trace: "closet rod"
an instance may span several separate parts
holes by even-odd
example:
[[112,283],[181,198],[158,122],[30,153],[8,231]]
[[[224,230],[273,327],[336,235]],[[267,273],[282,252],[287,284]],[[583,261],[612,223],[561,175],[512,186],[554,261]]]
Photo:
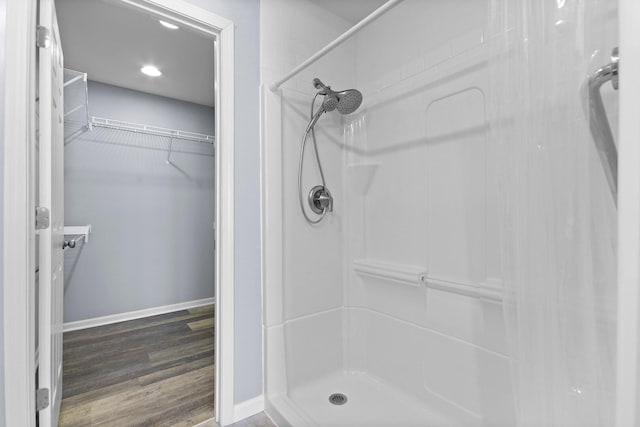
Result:
[[116,120],[97,117],[91,117],[90,123],[92,127],[99,127],[145,134],[170,138],[175,138],[188,141],[206,143],[211,144],[215,144],[215,136],[184,131],[157,127]]
[[295,68],[283,77],[275,82],[270,86],[270,90],[274,92],[284,83],[330,52],[366,26],[395,6],[404,0],[390,0],[381,6],[330,43]]

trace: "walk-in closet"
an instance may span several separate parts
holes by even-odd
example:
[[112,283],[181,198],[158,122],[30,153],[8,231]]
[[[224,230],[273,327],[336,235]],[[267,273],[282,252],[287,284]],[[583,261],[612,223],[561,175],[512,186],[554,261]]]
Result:
[[113,425],[194,425],[214,417],[215,221],[215,170],[214,41],[169,19],[161,19],[124,4],[102,0],[56,0],[56,6],[64,55],[64,207],[65,211],[63,389],[60,426]]

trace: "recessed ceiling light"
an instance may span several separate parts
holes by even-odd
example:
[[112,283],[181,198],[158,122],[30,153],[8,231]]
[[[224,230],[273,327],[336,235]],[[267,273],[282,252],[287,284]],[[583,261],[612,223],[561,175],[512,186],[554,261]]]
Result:
[[145,74],[149,76],[156,77],[161,75],[162,74],[160,70],[156,67],[152,65],[147,65],[143,67],[142,67],[140,71]]
[[180,28],[176,25],[162,20],[159,20],[160,24],[166,28],[174,30]]

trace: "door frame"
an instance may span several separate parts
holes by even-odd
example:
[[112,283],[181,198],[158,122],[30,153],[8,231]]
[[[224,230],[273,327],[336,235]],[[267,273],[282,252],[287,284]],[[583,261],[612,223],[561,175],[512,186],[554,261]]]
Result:
[[620,75],[619,120],[618,150],[619,155],[618,194],[618,291],[617,338],[616,427],[638,426],[640,422],[637,404],[639,392],[640,336],[640,164],[640,123],[637,118],[640,107],[640,29],[640,3],[636,0],[619,0]]
[[35,94],[36,47],[35,43],[36,1],[7,0],[6,7],[4,130],[4,186],[3,190],[4,214],[4,273],[3,278],[4,320],[4,357],[5,417],[6,425],[22,425],[30,427],[35,425],[35,398],[33,394],[35,379],[35,217],[31,208],[34,204],[34,178]]
[[[33,161],[35,127],[33,113],[35,109],[35,27],[35,15],[37,0],[6,0],[4,174],[4,314],[4,360],[5,420],[7,425],[35,427],[35,347],[35,261],[33,195],[34,168]],[[216,314],[215,323],[216,333],[215,420],[223,426],[234,422],[234,272],[235,258],[234,223],[234,95],[234,22],[181,0],[117,0],[122,3],[159,16],[169,18],[215,39],[216,58],[215,147],[216,230],[215,275]]]

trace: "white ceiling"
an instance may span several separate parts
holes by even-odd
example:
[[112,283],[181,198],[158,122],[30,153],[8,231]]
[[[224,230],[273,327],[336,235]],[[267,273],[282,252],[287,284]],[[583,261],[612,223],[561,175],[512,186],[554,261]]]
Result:
[[317,5],[355,24],[386,2],[386,0],[309,0]]
[[[213,107],[214,99],[214,59],[213,40],[183,28],[176,30],[169,30],[160,25],[157,19],[130,7],[121,6],[104,0],[55,0],[64,54],[65,68],[86,72],[91,80]],[[153,78],[140,73],[140,67],[151,63],[161,70],[162,76]]]

